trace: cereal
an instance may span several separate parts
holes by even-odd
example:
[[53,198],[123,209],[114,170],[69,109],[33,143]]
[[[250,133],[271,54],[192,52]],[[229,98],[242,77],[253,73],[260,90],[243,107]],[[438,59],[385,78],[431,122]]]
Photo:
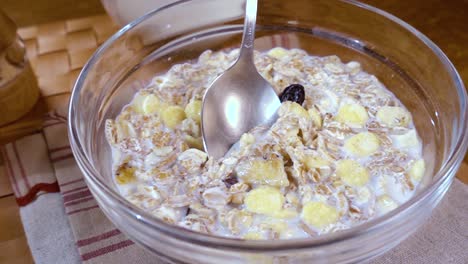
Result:
[[392,127],[400,126],[405,127],[411,122],[411,116],[409,112],[403,108],[401,107],[387,106],[383,106],[383,107],[379,109],[376,115],[378,121],[387,126]]
[[370,176],[368,170],[357,162],[353,160],[349,159],[339,160],[336,164],[336,172],[337,176],[341,178],[345,183],[352,186],[360,187],[366,185],[369,180]]
[[372,154],[378,150],[380,145],[380,141],[376,135],[370,132],[363,132],[353,136],[347,140],[344,145],[344,149],[348,152],[356,156],[368,156]]
[[339,216],[337,210],[333,207],[322,202],[309,202],[304,205],[301,216],[307,224],[319,229],[327,225],[333,224],[338,221]]
[[255,63],[258,70],[282,96],[284,101],[278,111],[278,118],[271,127],[258,126],[242,136],[237,145],[225,157],[215,160],[204,152],[200,124],[203,93],[212,81],[235,61],[239,50],[215,52],[205,51],[197,61],[175,65],[164,75],[156,76],[150,86],[138,92],[133,99],[114,120],[105,120],[105,135],[113,151],[113,169],[116,186],[130,202],[168,223],[196,231],[221,236],[245,239],[285,239],[317,236],[352,227],[391,211],[409,199],[423,180],[426,168],[422,155],[422,145],[409,112],[375,77],[363,72],[359,62],[342,63],[337,56],[319,57],[311,56],[298,49],[286,49],[278,47],[262,53],[255,51]]
[[362,128],[369,118],[368,114],[365,108],[362,106],[358,104],[346,104],[342,106],[341,106],[336,116],[336,120],[342,123],[352,126],[361,126]]

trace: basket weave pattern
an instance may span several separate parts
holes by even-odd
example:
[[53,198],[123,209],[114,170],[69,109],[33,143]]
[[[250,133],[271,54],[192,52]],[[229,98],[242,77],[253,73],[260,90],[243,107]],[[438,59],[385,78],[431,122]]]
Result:
[[83,66],[98,47],[107,39],[119,29],[107,15],[95,16],[61,21],[26,27],[18,29],[18,33],[24,42],[29,60],[37,79],[42,97],[37,104],[27,115],[11,124],[4,126],[0,126],[0,145],[41,128],[45,113],[53,109],[66,109],[71,90]]

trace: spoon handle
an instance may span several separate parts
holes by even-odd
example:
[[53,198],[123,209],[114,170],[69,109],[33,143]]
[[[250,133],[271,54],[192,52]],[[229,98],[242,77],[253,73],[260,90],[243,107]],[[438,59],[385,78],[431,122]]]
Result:
[[239,59],[243,58],[253,60],[254,41],[255,37],[255,31],[257,11],[257,0],[246,0],[246,9],[245,14],[244,27],[242,41]]

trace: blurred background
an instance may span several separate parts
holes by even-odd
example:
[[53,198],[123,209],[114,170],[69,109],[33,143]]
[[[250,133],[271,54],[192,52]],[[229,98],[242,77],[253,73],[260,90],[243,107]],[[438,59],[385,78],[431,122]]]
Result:
[[0,0],[0,7],[8,16],[14,20],[19,27],[44,23],[67,19],[83,17],[104,13],[105,12],[99,0]]
[[[380,0],[362,0],[360,1],[375,6],[391,13],[404,20],[421,31],[434,41],[445,52],[455,65],[466,83],[468,82],[468,48],[466,44],[468,40],[468,0],[409,0],[405,1],[391,0],[384,1]],[[104,13],[105,11],[99,0],[0,0],[0,8],[12,18],[19,27],[44,23],[60,20],[83,17]],[[138,5],[138,3],[149,3],[150,0],[137,0],[129,1],[125,1],[134,5]],[[154,3],[171,1],[169,0],[151,0]],[[106,0],[109,2],[125,2],[120,0]]]

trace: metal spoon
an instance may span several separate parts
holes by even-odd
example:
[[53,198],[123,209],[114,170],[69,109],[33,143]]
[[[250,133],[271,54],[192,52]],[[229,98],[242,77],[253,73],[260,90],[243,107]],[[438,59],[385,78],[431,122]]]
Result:
[[255,28],[257,9],[257,0],[247,0],[242,42],[240,50],[239,57],[233,66],[220,75],[211,85],[207,90],[204,96],[201,114],[202,132],[204,146],[207,153],[215,158],[220,158],[240,139],[241,135],[247,132],[256,126],[264,124],[269,124],[276,119],[276,112],[281,103],[274,89],[258,72],[254,64],[254,50]]

